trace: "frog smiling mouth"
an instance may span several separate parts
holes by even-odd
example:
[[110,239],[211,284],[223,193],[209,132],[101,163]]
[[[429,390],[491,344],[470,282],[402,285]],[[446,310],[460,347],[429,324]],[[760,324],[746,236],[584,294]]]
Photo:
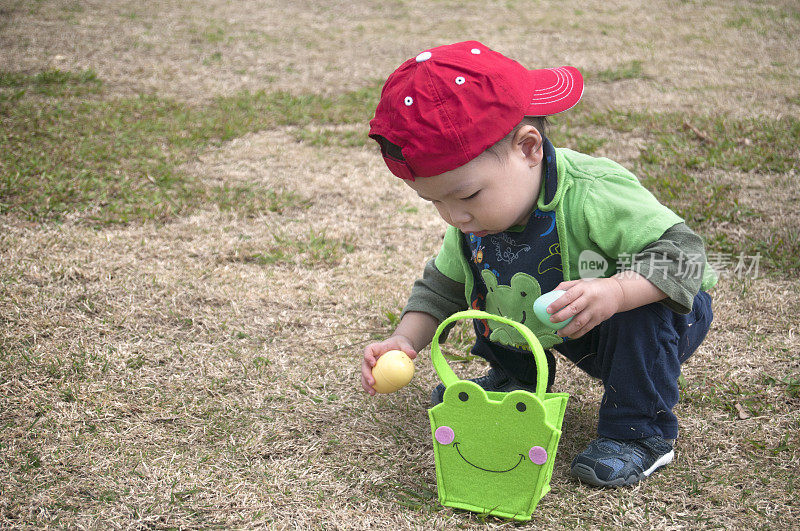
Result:
[[[522,319],[518,322],[522,324],[526,324],[527,318],[526,312],[524,309],[522,312]],[[498,307],[495,312],[501,317],[507,317],[502,314],[502,313]]]
[[517,463],[512,467],[508,469],[504,470],[493,470],[480,467],[472,463],[463,456],[458,447],[460,443],[454,443],[453,445],[456,450],[461,458],[468,464],[473,467],[483,471],[495,473],[503,473],[512,471],[520,465],[524,459],[523,454],[519,454],[519,459]]

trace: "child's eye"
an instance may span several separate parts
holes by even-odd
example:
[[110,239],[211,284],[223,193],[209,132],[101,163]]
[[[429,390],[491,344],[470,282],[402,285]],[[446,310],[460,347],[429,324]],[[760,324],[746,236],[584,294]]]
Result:
[[480,192],[480,190],[479,190],[474,193],[462,199],[463,200],[467,200],[472,199],[478,196]]

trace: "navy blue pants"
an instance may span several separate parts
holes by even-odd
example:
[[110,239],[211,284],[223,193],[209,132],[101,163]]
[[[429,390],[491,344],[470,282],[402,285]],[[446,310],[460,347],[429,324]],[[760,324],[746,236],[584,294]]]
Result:
[[[602,381],[605,392],[601,403],[597,430],[599,435],[619,439],[631,439],[657,435],[671,440],[678,436],[678,421],[672,410],[678,401],[679,393],[677,380],[681,370],[680,365],[692,355],[706,336],[713,318],[710,295],[701,290],[694,300],[692,311],[688,314],[679,314],[657,302],[614,315],[580,338],[569,340],[553,347],[591,376]],[[522,381],[535,382],[535,368],[531,362],[530,354],[514,354],[504,349],[502,353],[495,348],[487,349],[489,343],[478,341],[472,351],[499,366]],[[555,362],[548,351],[551,384]]]
[[678,401],[679,393],[677,380],[680,374],[680,365],[693,354],[705,337],[713,319],[710,294],[700,291],[694,300],[692,312],[684,315],[672,311],[662,304],[654,303],[614,315],[581,338],[570,340],[554,348],[590,375],[601,380],[605,391],[600,408],[598,426],[598,435],[619,439],[631,439],[657,435],[671,440],[678,436],[678,421],[672,410]]

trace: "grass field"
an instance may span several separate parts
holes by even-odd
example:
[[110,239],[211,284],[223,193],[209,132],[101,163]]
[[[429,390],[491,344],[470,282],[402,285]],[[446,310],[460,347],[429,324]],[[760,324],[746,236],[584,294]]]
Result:
[[[360,389],[359,367],[363,345],[391,334],[412,283],[440,243],[445,227],[432,208],[388,172],[366,133],[383,80],[401,61],[435,45],[475,38],[531,67],[571,64],[582,70],[588,83],[582,104],[552,122],[554,144],[616,159],[706,238],[709,254],[725,273],[713,292],[715,322],[703,346],[684,367],[676,462],[644,483],[630,489],[596,490],[569,478],[569,462],[593,436],[602,387],[560,358],[555,390],[571,393],[550,493],[539,504],[530,528],[797,528],[800,524],[800,196],[800,7],[793,1],[454,2],[297,2],[0,0],[0,528],[495,528],[527,526],[438,506],[428,413],[429,390],[438,380],[424,352],[411,385],[396,394],[369,399]],[[478,375],[486,366],[468,357],[469,331],[462,326],[445,346],[459,374]]]

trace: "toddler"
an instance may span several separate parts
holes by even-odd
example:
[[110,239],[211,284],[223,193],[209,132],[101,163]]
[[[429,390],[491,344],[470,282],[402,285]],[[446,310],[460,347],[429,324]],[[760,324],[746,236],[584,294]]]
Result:
[[[427,263],[420,279],[416,280],[399,324],[391,337],[365,347],[362,364],[362,387],[373,396],[371,369],[380,355],[396,348],[412,357],[429,344],[439,323],[456,311],[473,308],[514,319],[531,328],[547,352],[551,386],[555,367],[554,349],[604,385],[595,440],[571,462],[571,473],[582,481],[599,486],[633,485],[673,459],[679,424],[672,410],[677,402],[680,367],[704,339],[713,318],[709,290],[717,277],[706,261],[703,241],[674,212],[659,203],[628,170],[610,160],[553,147],[546,135],[547,117],[576,106],[583,93],[583,79],[574,67],[530,70],[474,40],[434,48],[403,63],[385,82],[369,135],[378,142],[386,165],[423,199],[431,201],[448,225],[439,253]],[[523,336],[510,327],[475,319],[473,353],[489,361],[488,374],[473,380],[488,391],[535,390],[536,368]],[[540,294],[556,289],[567,292],[548,307],[552,322],[572,321],[556,332],[537,322],[532,303]],[[444,388],[441,384],[431,393],[433,405],[441,401]]]

